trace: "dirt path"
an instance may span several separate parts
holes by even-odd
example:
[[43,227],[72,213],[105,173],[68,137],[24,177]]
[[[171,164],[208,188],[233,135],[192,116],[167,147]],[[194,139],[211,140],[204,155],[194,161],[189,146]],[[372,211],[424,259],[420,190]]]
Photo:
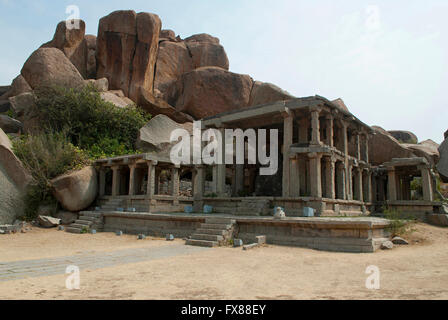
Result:
[[[70,291],[65,288],[66,274],[0,282],[0,299],[448,299],[448,229],[419,224],[415,233],[409,237],[412,245],[398,247],[390,251],[380,251],[374,254],[359,254],[320,252],[308,249],[273,246],[268,246],[248,251],[231,248],[212,249],[135,263],[128,263],[97,269],[81,268],[81,290]],[[73,235],[62,232],[34,229],[31,233],[0,236],[0,262],[48,258],[90,253],[95,254],[135,248],[155,249],[165,246],[177,246],[183,242],[179,240],[171,243],[161,240],[149,239],[138,242],[134,236],[117,237],[113,234]],[[380,290],[366,290],[366,267],[376,265],[380,271]]]

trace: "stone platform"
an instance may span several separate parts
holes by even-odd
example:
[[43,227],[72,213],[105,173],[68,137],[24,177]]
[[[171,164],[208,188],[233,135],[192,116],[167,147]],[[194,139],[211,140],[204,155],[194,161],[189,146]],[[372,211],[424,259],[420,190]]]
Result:
[[190,214],[180,213],[162,214],[115,212],[103,212],[104,222],[104,231],[109,232],[122,231],[129,234],[145,234],[153,236],[165,237],[166,234],[172,234],[178,238],[189,238],[205,222],[206,218],[214,217],[229,218],[236,221],[235,238],[241,239],[246,243],[254,243],[257,235],[266,235],[268,244],[296,246],[328,251],[351,252],[373,252],[380,248],[382,242],[388,239],[389,235],[385,228],[390,224],[386,219],[369,217],[355,218],[318,218],[292,217],[281,220],[275,220],[271,217],[251,217],[214,214]]

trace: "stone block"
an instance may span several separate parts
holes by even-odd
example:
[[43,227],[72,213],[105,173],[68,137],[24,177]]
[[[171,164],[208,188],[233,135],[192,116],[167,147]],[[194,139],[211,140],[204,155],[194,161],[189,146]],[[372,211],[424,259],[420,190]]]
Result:
[[306,217],[314,217],[315,215],[315,209],[308,207],[304,207],[303,210],[303,216]]
[[263,236],[256,236],[257,243],[260,245],[266,244],[266,236],[262,235]]
[[243,246],[243,250],[249,250],[257,247],[260,245],[257,243],[253,243],[248,245]]
[[170,234],[167,234],[166,236],[166,240],[169,241],[174,241],[175,237],[174,239],[174,235]]
[[243,246],[243,241],[240,239],[234,239],[233,243],[234,245],[234,247],[239,247]]

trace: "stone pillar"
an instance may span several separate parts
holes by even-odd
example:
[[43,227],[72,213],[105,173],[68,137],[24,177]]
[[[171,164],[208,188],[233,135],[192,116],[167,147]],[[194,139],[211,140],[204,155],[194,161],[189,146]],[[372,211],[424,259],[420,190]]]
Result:
[[296,158],[291,160],[291,166],[290,170],[291,174],[290,181],[290,196],[293,197],[300,197],[300,177],[299,160]]
[[194,211],[197,212],[202,212],[203,206],[203,200],[205,184],[205,167],[201,165],[198,165],[195,171],[193,184],[194,186],[193,190],[194,204]]
[[364,195],[365,193],[364,201],[367,202],[372,202],[372,173],[369,169],[365,174],[364,189]]
[[364,137],[364,151],[363,160],[367,163],[369,163],[369,146],[368,141],[369,143],[369,138],[368,134],[365,134]]
[[179,190],[179,168],[177,167],[175,167],[171,169],[171,194],[173,197],[173,204],[176,205],[178,204]]
[[311,112],[311,119],[312,135],[310,144],[315,145],[320,145],[320,126],[319,119],[320,109],[312,109]]
[[362,176],[362,172],[360,168],[358,167],[356,168],[355,169],[355,184],[354,186],[355,196],[354,198],[359,201],[363,202],[363,189]]
[[293,142],[293,117],[291,113],[284,113],[284,125],[283,148],[283,168],[282,185],[282,189],[283,197],[289,197],[290,195],[290,147]]
[[147,187],[146,198],[151,200],[152,198],[153,200],[156,190],[156,164],[151,161],[147,161],[148,168],[148,172]]
[[131,196],[136,194],[136,178],[136,164],[130,164],[129,167],[130,171],[129,182],[129,195]]
[[352,170],[353,168],[351,164],[350,164],[347,159],[346,162],[348,163],[346,166],[346,199],[349,200],[353,200],[353,181]]
[[334,120],[332,115],[328,115],[326,119],[327,123],[326,132],[326,137],[327,139],[326,144],[331,147],[335,146],[334,145]]
[[222,140],[222,147],[221,145],[222,155],[221,164],[217,164],[217,193],[219,197],[224,197],[226,192],[226,174],[225,153],[225,130],[224,128],[220,128],[219,130],[221,134]]
[[326,180],[325,178],[326,184],[325,197],[331,199],[335,199],[336,195],[335,194],[335,159],[334,159],[330,157],[325,157],[325,174]]
[[392,201],[396,201],[397,199],[397,189],[396,176],[395,169],[394,167],[390,167],[389,169],[388,167],[388,192],[389,200]]
[[339,162],[337,168],[337,181],[338,185],[337,190],[338,188],[338,193],[337,198],[342,200],[346,200],[347,199],[346,194],[346,176],[345,178],[346,170],[345,165],[343,162]]
[[321,161],[322,155],[320,154],[315,153],[311,153],[307,155],[310,159],[310,179],[311,195],[312,197],[321,198],[322,196],[321,171]]
[[342,125],[341,129],[342,133],[342,150],[345,156],[348,156],[348,136],[347,132],[348,124],[342,120],[341,121],[341,125]]
[[218,172],[217,165],[213,165],[212,170],[212,193],[217,193],[218,177]]
[[239,192],[243,191],[244,189],[244,177],[245,179],[244,172],[244,164],[238,164],[236,165],[235,166],[234,186],[234,195],[237,196],[238,196]]
[[99,172],[99,196],[100,198],[104,196],[105,195],[106,181],[106,171],[104,167],[100,167]]
[[405,200],[411,200],[411,181],[412,179],[408,176],[403,176],[402,181],[402,199]]
[[422,180],[423,195],[423,199],[426,201],[433,201],[433,191],[431,178],[430,169],[427,167],[422,167],[420,168],[421,172]]
[[361,133],[357,132],[355,134],[355,158],[359,160],[361,160],[361,149],[360,134]]
[[120,171],[120,167],[118,166],[114,166],[110,168],[113,170],[112,189],[112,196],[119,196],[120,194],[120,182],[121,178]]

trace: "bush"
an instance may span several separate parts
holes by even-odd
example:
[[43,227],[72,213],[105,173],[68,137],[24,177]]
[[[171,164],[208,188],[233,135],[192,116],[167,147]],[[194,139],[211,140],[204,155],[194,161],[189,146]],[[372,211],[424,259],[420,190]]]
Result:
[[136,152],[135,145],[139,130],[150,120],[150,116],[134,105],[123,108],[119,108],[111,103],[103,101],[97,90],[92,86],[87,86],[81,89],[70,89],[59,87],[54,87],[42,89],[36,92],[38,116],[41,124],[46,132],[66,132],[69,139],[74,145],[86,150],[90,157],[94,159],[122,155]]
[[386,209],[385,209],[383,213],[384,213],[384,217],[389,220],[390,220],[390,223],[388,227],[386,227],[386,230],[391,233],[391,237],[398,236],[404,236],[414,231],[413,226],[413,224],[417,221],[408,219],[403,219],[400,215],[400,213],[394,210]]
[[19,139],[13,141],[13,151],[33,177],[33,182],[28,188],[25,198],[25,218],[28,220],[35,218],[39,205],[44,204],[57,204],[52,194],[50,180],[71,170],[80,169],[90,163],[87,156],[83,151],[71,144],[63,133],[50,133],[34,136],[23,136]]

